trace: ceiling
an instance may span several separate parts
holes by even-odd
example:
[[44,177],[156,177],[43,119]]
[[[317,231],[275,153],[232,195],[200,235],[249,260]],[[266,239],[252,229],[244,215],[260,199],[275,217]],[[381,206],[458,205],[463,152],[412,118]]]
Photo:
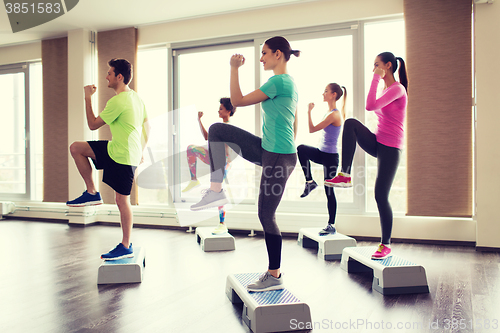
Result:
[[[13,33],[10,24],[6,9],[0,10],[0,46],[23,43],[48,38],[64,36],[68,30],[85,29],[96,31],[108,30],[133,26],[137,26],[185,19],[268,7],[285,5],[294,3],[316,1],[314,0],[194,0],[94,0],[80,0],[74,8],[65,14],[51,21],[23,31]],[[26,2],[37,2],[32,0]]]

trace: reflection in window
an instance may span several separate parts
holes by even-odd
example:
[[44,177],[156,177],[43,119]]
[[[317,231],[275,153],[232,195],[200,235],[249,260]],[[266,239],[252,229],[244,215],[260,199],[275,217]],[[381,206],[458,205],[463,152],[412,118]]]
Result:
[[[230,75],[229,59],[235,52],[245,56],[245,63],[239,70],[240,85],[243,95],[255,91],[255,63],[253,46],[237,45],[231,45],[223,49],[200,48],[197,52],[184,53],[180,50],[178,58],[179,92],[179,108],[177,113],[179,121],[179,160],[180,170],[178,174],[180,189],[184,189],[191,179],[186,152],[189,145],[203,146],[207,148],[207,143],[204,139],[197,121],[199,111],[203,112],[202,122],[207,132],[211,124],[222,121],[218,116],[219,103],[220,97],[230,97],[229,85]],[[228,194],[231,200],[248,200],[252,203],[256,196],[255,177],[255,167],[241,158],[235,158],[230,164],[226,179],[230,187]],[[255,133],[255,106],[239,107],[230,119],[230,123],[252,133]],[[180,192],[182,200],[193,201],[198,201],[200,196],[200,188],[208,188],[210,180],[209,166],[197,158],[196,167],[196,176],[201,183],[201,187],[187,192]]]

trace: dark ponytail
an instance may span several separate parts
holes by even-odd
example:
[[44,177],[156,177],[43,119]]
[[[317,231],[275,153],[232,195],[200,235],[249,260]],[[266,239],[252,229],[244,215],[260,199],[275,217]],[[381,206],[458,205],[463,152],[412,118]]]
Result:
[[346,115],[345,108],[346,104],[347,92],[346,88],[343,85],[342,88],[339,84],[335,83],[330,83],[328,86],[330,90],[332,93],[336,93],[336,101],[338,101],[343,95],[343,105],[341,111],[342,116],[345,121]]
[[277,50],[280,50],[283,54],[285,58],[286,62],[288,62],[292,54],[297,57],[301,56],[300,55],[300,51],[298,50],[292,50],[290,44],[284,37],[278,36],[269,39],[265,41],[265,43],[274,54]]
[[396,57],[397,61],[398,59],[400,63],[398,74],[400,82],[405,88],[406,92],[408,89],[408,80],[406,68],[404,60],[400,57]]
[[342,112],[343,120],[347,119],[346,118],[346,113],[345,109],[347,98],[347,91],[345,87],[346,86],[342,86],[343,91],[344,89],[343,100],[343,105],[341,111]]
[[401,65],[398,74],[400,81],[400,82],[404,87],[406,91],[408,88],[408,81],[405,63],[403,59],[400,57],[396,57],[390,52],[383,52],[378,55],[383,63],[385,64],[389,62],[391,62],[392,66],[392,72],[395,73],[398,68],[398,64],[397,61],[398,59]]

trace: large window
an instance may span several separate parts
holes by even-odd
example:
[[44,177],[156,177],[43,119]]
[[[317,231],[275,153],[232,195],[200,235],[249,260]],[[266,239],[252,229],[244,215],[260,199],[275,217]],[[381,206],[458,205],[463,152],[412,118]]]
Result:
[[42,86],[42,63],[39,62],[29,64],[30,76],[30,115],[31,121],[30,126],[31,148],[32,146],[31,155],[31,168],[32,200],[41,201],[43,200],[43,147],[44,143],[43,138],[43,92],[41,88]]
[[[297,112],[298,120],[298,131],[296,139],[296,146],[303,144],[319,148],[322,132],[309,133],[307,112],[309,103],[315,104],[312,114],[314,124],[320,123],[328,111],[328,104],[324,102],[322,94],[329,83],[336,83],[347,88],[346,117],[352,117],[355,110],[353,102],[354,73],[353,69],[354,57],[353,51],[354,36],[353,30],[348,29],[325,33],[291,36],[287,36],[293,49],[301,50],[300,58],[292,57],[288,64],[288,72],[293,77],[298,89],[299,99]],[[303,205],[315,207],[316,212],[326,212],[326,199],[324,187],[320,186],[307,197],[303,199],[299,198],[304,188],[305,181],[304,174],[298,162],[296,168],[288,181],[280,210],[303,209]],[[336,196],[342,210],[353,208],[354,204],[353,189],[335,189]],[[315,163],[311,163],[313,177],[318,184],[322,185],[324,177],[323,166]],[[261,82],[264,83],[274,73],[264,72],[261,66]],[[343,98],[337,102],[337,108],[341,109]],[[338,147],[341,149],[341,142]]]
[[137,71],[138,71],[137,91],[144,102],[148,114],[148,118],[151,128],[147,151],[144,153],[144,160],[137,170],[138,178],[138,196],[140,204],[164,204],[169,202],[169,196],[167,184],[167,169],[169,134],[170,134],[168,118],[169,114],[169,105],[168,90],[170,86],[168,83],[168,68],[169,64],[168,49],[165,47],[139,50],[138,57]]
[[0,88],[3,97],[2,114],[2,121],[0,125],[0,139],[2,143],[0,150],[0,197],[7,200],[22,199],[41,200],[42,194],[41,177],[43,170],[42,150],[43,144],[42,134],[41,81],[41,63],[33,64],[23,63],[23,64],[4,66],[0,67]]
[[[139,51],[139,92],[146,104],[153,128],[145,163],[140,167],[144,170],[156,163],[161,169],[156,168],[157,189],[139,189],[141,203],[165,203],[172,199],[174,203],[190,203],[200,200],[200,190],[209,187],[209,165],[197,158],[196,175],[202,186],[192,191],[182,192],[192,178],[186,152],[189,146],[208,147],[198,124],[198,112],[204,112],[201,121],[206,130],[214,123],[222,120],[218,117],[219,98],[229,96],[229,59],[233,53],[243,54],[246,60],[239,72],[242,93],[247,94],[261,86],[274,73],[263,71],[259,59],[264,37],[246,38],[247,42],[229,41],[207,43],[201,46],[194,43],[175,45],[170,49],[145,49]],[[299,58],[292,57],[288,65],[288,72],[294,78],[299,92],[297,145],[303,144],[318,147],[321,137],[321,132],[310,134],[308,130],[307,117],[308,104],[312,102],[315,106],[312,115],[315,125],[322,120],[328,108],[321,95],[327,85],[334,82],[347,87],[346,115],[361,120],[374,132],[377,120],[373,113],[365,111],[366,94],[372,77],[373,59],[380,52],[389,51],[404,58],[404,23],[402,19],[390,21],[379,21],[311,31],[284,33],[294,49],[298,49],[302,52]],[[376,174],[376,159],[358,150],[354,160],[354,187],[350,189],[335,189],[339,212],[377,212],[373,191]],[[255,206],[259,187],[260,169],[238,157],[231,162],[225,186],[233,203]],[[303,211],[306,206],[318,213],[326,213],[326,199],[322,185],[305,199],[300,198],[304,185],[304,175],[298,163],[288,183],[280,208],[280,211]],[[229,122],[261,137],[261,112],[260,105],[239,108]],[[406,208],[406,156],[404,151],[391,195],[391,202],[396,212],[404,212]],[[312,163],[313,178],[319,183],[323,183],[323,166]],[[342,99],[337,102],[337,108],[342,108]],[[362,43],[364,52],[357,51]],[[341,139],[338,147],[341,154]],[[379,38],[388,35],[392,38]]]
[[[175,114],[175,124],[177,129],[177,135],[174,174],[175,184],[174,189],[176,201],[198,201],[200,197],[200,189],[182,192],[192,178],[186,154],[188,146],[198,146],[207,147],[207,143],[202,135],[198,120],[198,112],[203,112],[202,123],[207,132],[211,124],[222,121],[218,116],[220,98],[230,96],[229,86],[230,58],[235,53],[243,54],[246,60],[239,73],[241,89],[244,94],[251,92],[255,89],[255,49],[252,43],[238,43],[215,47],[204,47],[191,49],[177,50],[175,71],[176,83],[178,88],[175,95],[177,99]],[[255,167],[241,158],[236,158],[230,163],[226,178],[226,183],[230,184],[228,194],[233,203],[238,202],[253,202],[256,196],[255,177]],[[255,106],[237,108],[235,114],[230,119],[230,123],[255,134]],[[208,188],[210,180],[209,166],[197,158],[195,172],[196,177],[202,184],[201,188]]]

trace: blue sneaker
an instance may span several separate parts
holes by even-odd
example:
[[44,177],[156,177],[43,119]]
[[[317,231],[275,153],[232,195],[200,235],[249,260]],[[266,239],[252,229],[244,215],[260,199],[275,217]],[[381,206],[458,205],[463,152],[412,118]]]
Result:
[[124,247],[123,243],[119,243],[115,248],[111,250],[107,253],[101,255],[101,259],[108,260],[116,260],[126,258],[130,258],[134,256],[133,252],[132,243],[130,244],[128,249]]
[[97,193],[93,195],[85,191],[81,196],[73,200],[69,201],[66,202],[67,206],[74,207],[81,207],[88,206],[99,205],[103,203],[100,195],[98,191]]

